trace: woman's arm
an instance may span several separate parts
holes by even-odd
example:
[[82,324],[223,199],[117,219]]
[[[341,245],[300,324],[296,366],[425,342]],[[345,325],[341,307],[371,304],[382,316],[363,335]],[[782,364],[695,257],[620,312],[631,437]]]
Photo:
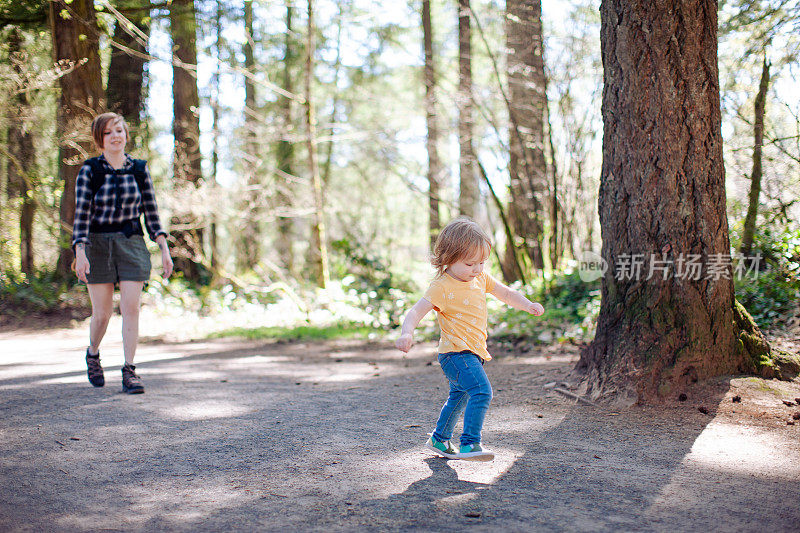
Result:
[[494,287],[489,293],[503,302],[512,307],[519,310],[525,311],[536,316],[540,316],[544,313],[544,309],[542,305],[538,303],[532,302],[519,292],[508,287],[501,283],[496,281]]
[[408,352],[413,343],[413,333],[417,326],[424,316],[434,308],[433,304],[423,297],[409,310],[403,322],[400,336],[396,342],[396,347],[404,352]]

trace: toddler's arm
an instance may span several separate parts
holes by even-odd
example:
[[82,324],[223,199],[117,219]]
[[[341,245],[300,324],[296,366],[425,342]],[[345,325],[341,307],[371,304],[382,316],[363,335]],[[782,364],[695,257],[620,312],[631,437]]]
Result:
[[525,311],[536,316],[541,316],[544,312],[543,306],[539,303],[532,302],[519,292],[510,288],[499,282],[496,282],[494,288],[489,292],[503,302],[512,307],[519,310]]
[[413,333],[415,329],[424,316],[434,308],[433,304],[423,297],[409,310],[403,322],[400,336],[395,343],[397,348],[404,352],[408,352],[413,343]]

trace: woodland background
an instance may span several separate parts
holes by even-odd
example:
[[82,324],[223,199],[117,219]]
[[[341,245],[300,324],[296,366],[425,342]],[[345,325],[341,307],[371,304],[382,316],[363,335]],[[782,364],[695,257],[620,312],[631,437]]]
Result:
[[[496,240],[489,271],[544,303],[548,311],[540,322],[494,306],[491,335],[502,341],[591,341],[600,306],[600,282],[582,282],[576,269],[583,250],[601,251],[597,203],[603,155],[601,24],[598,1],[443,1],[385,2],[360,0],[144,2],[140,0],[1,1],[0,6],[0,89],[5,96],[0,106],[0,315],[19,318],[34,314],[82,319],[88,313],[86,295],[69,271],[74,179],[81,161],[96,154],[88,132],[92,115],[109,109],[121,112],[133,129],[129,153],[148,160],[179,273],[166,282],[154,275],[145,302],[160,313],[215,316],[219,334],[298,335],[374,334],[397,326],[410,302],[421,294],[432,274],[426,255],[439,227],[462,212],[485,224]],[[718,2],[719,73],[728,224],[732,254],[762,257],[758,277],[735,281],[736,296],[762,329],[777,337],[798,327],[800,294],[800,99],[800,1],[735,0]]]

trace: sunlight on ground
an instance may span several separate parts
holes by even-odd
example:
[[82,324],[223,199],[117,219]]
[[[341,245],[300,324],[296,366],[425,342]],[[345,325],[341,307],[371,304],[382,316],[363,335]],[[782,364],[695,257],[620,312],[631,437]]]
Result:
[[[751,427],[711,422],[696,439],[689,454],[684,459],[683,464],[691,464],[710,469],[727,469],[738,473],[771,471],[771,475],[795,479],[800,475],[800,448],[797,443],[770,432],[762,431]],[[795,450],[793,458],[787,457],[786,451]],[[782,462],[787,463],[781,468],[775,468]]]
[[253,410],[242,405],[220,400],[204,400],[178,405],[164,406],[156,411],[162,415],[172,419],[189,421],[231,417],[243,415],[252,412]]
[[533,357],[519,358],[514,358],[514,364],[522,364],[535,366],[548,365],[556,363],[568,363],[577,361],[575,354],[566,354],[568,355],[541,356],[541,355]]
[[665,508],[683,509],[691,501],[700,501],[706,498],[705,485],[697,483],[697,479],[706,479],[706,483],[719,483],[726,479],[738,477],[768,477],[795,480],[800,476],[800,448],[796,441],[777,434],[775,430],[711,422],[696,439],[691,449],[673,473],[669,481],[662,489],[646,513],[650,515],[660,515]]
[[473,483],[486,484],[493,484],[499,480],[514,464],[524,453],[524,451],[505,448],[491,447],[491,449],[496,455],[494,460],[488,463],[486,462],[464,461],[461,460],[449,461],[448,464],[457,473],[459,480]]
[[108,509],[97,509],[95,513],[83,513],[79,516],[70,514],[58,518],[58,525],[66,530],[84,530],[89,523],[95,531],[109,529],[116,531],[121,529],[138,528],[148,524],[153,527],[157,524],[163,527],[170,523],[178,524],[202,519],[219,511],[249,503],[258,497],[248,491],[228,486],[208,480],[201,484],[192,476],[187,477],[176,475],[175,479],[161,478],[158,484],[120,484],[116,487],[121,501],[126,503],[132,522],[120,523],[108,515]]

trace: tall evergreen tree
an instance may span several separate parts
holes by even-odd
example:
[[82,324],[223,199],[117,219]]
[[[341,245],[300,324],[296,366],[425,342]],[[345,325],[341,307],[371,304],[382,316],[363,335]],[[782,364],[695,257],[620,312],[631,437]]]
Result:
[[479,191],[473,138],[474,126],[473,103],[472,58],[471,35],[471,15],[470,0],[458,0],[459,75],[459,84],[457,100],[458,110],[459,164],[460,185],[459,202],[460,213],[475,218],[478,213]]
[[[197,33],[196,14],[193,0],[173,0],[170,9],[170,23],[173,46],[173,128],[174,141],[173,178],[176,187],[199,187],[202,181],[199,117],[199,97],[197,81],[197,52],[196,43]],[[203,253],[203,232],[204,222],[193,211],[191,206],[181,206],[181,210],[173,215],[171,236],[174,241],[172,251],[175,258],[175,269],[181,271],[189,279],[198,280],[202,271]]]
[[59,78],[60,94],[57,115],[57,134],[59,141],[59,178],[64,185],[60,209],[61,250],[56,270],[63,275],[68,275],[73,255],[69,245],[75,210],[75,183],[78,171],[83,161],[93,153],[94,147],[89,130],[89,126],[95,114],[103,108],[104,100],[101,79],[101,69],[99,51],[99,37],[93,0],[51,0],[49,16],[53,46],[53,54],[56,62],[76,65],[73,70]]
[[726,208],[717,59],[717,4],[711,0],[674,0],[658,3],[603,0],[601,38],[604,69],[603,115],[604,127],[602,172],[599,200],[603,258],[609,266],[602,280],[602,300],[596,336],[578,364],[587,373],[582,387],[594,397],[612,396],[623,403],[669,397],[697,379],[753,368],[751,356],[769,352],[769,346],[734,299]]
[[312,80],[314,76],[314,58],[316,50],[315,43],[314,4],[313,0],[307,0],[307,18],[305,80],[304,86],[306,126],[307,130],[306,141],[313,192],[314,202],[314,219],[312,227],[312,254],[314,266],[314,273],[318,287],[326,289],[329,282],[329,272],[326,236],[324,192],[317,159],[317,136],[316,131],[317,125],[312,90]]
[[[506,7],[507,64],[509,91],[509,139],[510,149],[509,160],[511,219],[515,234],[526,252],[533,267],[540,270],[544,267],[543,238],[544,197],[548,189],[548,178],[545,154],[545,122],[547,115],[546,79],[544,66],[541,0],[508,0]],[[515,243],[507,243],[506,255],[516,253]],[[508,256],[504,262],[511,264]]]
[[150,30],[149,2],[142,5],[121,3],[119,7],[130,7],[126,15],[119,14],[115,23],[106,88],[107,108],[122,115],[131,127],[134,140],[139,137],[138,132],[144,105],[144,80],[147,62],[147,46]]
[[428,193],[429,217],[429,237],[431,250],[441,228],[439,202],[440,204],[440,187],[443,171],[438,149],[439,137],[439,130],[437,112],[436,81],[436,72],[435,57],[433,47],[433,28],[431,12],[431,0],[422,0],[422,7],[423,51],[424,57],[423,81],[425,88],[425,108],[427,131],[426,143],[428,159],[427,177],[429,186]]

